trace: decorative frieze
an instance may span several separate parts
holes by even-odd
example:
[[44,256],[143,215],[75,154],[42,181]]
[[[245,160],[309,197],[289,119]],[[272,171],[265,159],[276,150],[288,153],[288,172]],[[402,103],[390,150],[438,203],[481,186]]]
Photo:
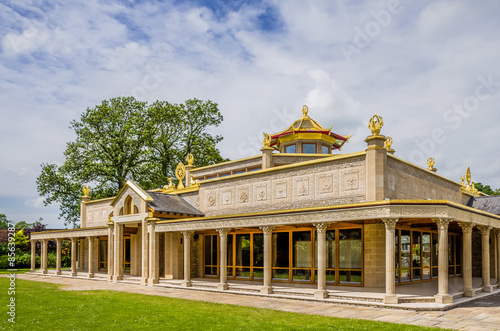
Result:
[[103,228],[101,229],[89,229],[73,230],[54,232],[48,232],[32,233],[31,236],[32,240],[43,240],[41,239],[54,240],[61,237],[63,239],[68,238],[74,238],[94,236],[107,236],[108,232],[108,228]]

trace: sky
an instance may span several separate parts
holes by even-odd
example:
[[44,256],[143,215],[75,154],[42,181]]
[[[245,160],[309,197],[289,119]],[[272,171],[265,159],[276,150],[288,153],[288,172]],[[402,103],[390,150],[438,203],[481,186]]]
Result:
[[223,123],[210,131],[225,138],[218,146],[224,157],[235,159],[259,154],[262,132],[278,133],[301,116],[302,105],[308,104],[311,117],[335,133],[353,136],[341,153],[350,153],[366,149],[365,138],[369,135],[368,120],[376,113],[382,116],[385,124],[380,134],[392,136],[395,155],[423,167],[430,156],[434,157],[439,174],[458,182],[470,165],[473,180],[500,189],[500,19],[500,2],[495,0],[473,1],[419,1],[415,0],[365,1],[240,1],[236,0],[148,1],[67,1],[5,0],[0,5],[0,184],[0,212],[11,220],[32,222],[42,218],[49,228],[65,228],[57,205],[44,206],[35,184],[43,163],[63,164],[66,143],[76,138],[68,125],[85,110],[113,97],[130,95],[145,101],[165,100],[175,104],[194,98],[215,101],[224,117]]

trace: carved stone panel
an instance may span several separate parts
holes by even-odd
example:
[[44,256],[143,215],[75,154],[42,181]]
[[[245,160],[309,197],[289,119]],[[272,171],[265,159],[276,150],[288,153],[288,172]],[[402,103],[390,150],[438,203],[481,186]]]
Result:
[[237,186],[235,199],[236,205],[241,205],[242,207],[249,206],[252,204],[251,198],[250,189],[248,185],[243,186],[238,187]]
[[217,195],[215,191],[208,193],[205,196],[206,201],[205,202],[205,207],[208,208],[216,208],[217,206]]
[[348,196],[365,195],[364,185],[365,187],[364,167],[352,167],[354,168],[339,169],[340,184],[340,188],[339,190],[340,196]]
[[293,200],[296,201],[314,199],[314,190],[313,183],[314,177],[311,173],[311,175],[299,176],[293,178]]
[[290,178],[285,178],[283,179],[276,179],[272,181],[273,203],[278,203],[291,202],[291,194],[292,196],[291,187],[291,182]]
[[221,206],[225,208],[229,208],[233,206],[234,205],[233,196],[233,189],[228,189],[226,188],[221,190],[221,195],[220,193],[221,199]]
[[338,197],[338,173],[339,172],[336,170],[318,173],[315,174],[315,195],[317,199],[329,199]]
[[388,189],[394,191],[396,188],[396,182],[395,175],[391,170],[388,174]]
[[270,186],[271,186],[269,182],[261,182],[257,183],[253,183],[254,198],[254,205],[265,204],[270,203]]

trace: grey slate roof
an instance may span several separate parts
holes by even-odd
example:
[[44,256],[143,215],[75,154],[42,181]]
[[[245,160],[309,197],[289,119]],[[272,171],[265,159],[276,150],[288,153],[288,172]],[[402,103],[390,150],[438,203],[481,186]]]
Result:
[[470,198],[467,204],[467,206],[471,207],[491,213],[498,215],[500,215],[500,196],[489,196],[485,197],[474,197]]
[[172,195],[164,193],[158,192],[154,192],[148,191],[147,193],[152,197],[154,201],[148,202],[148,206],[152,208],[155,211],[160,212],[164,212],[196,216],[204,216],[204,214],[196,208],[194,207],[179,195]]

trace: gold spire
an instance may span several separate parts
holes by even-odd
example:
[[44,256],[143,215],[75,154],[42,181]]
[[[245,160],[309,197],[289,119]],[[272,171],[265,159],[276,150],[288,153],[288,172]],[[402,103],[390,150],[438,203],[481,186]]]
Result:
[[175,174],[179,182],[177,188],[178,189],[184,189],[185,187],[183,184],[183,179],[185,178],[186,172],[184,164],[181,162],[180,161],[176,169]]
[[303,115],[306,116],[307,116],[308,112],[309,109],[307,105],[304,105],[302,108]]
[[384,124],[383,119],[382,117],[376,114],[370,119],[368,126],[372,133],[372,135],[379,135],[381,129]]
[[475,194],[478,194],[478,190],[475,187],[475,183],[471,181],[471,174],[470,167],[467,167],[465,178],[464,176],[461,177],[462,183],[462,188],[467,191],[471,192]]
[[438,169],[434,168],[435,163],[435,159],[431,157],[427,160],[428,170],[431,171],[436,172],[437,170]]

